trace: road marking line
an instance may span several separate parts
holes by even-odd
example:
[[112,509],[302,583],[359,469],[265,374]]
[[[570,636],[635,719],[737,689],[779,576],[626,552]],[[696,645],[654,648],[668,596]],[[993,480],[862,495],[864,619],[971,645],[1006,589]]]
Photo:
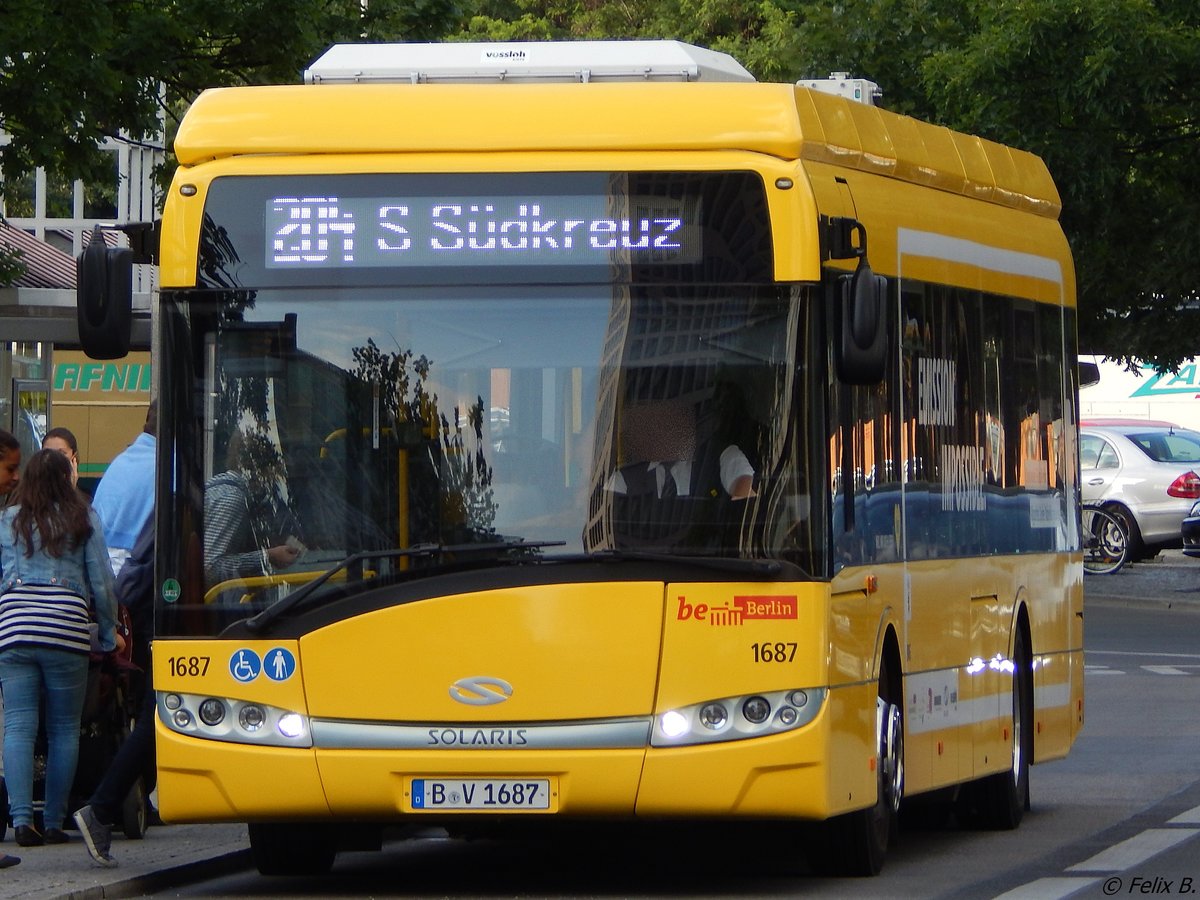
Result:
[[1100,878],[1082,878],[1048,877],[1035,880],[998,896],[992,900],[1060,900],[1073,895],[1079,891],[1099,883]]
[[1200,825],[1200,806],[1197,806],[1169,820],[1167,824],[1182,825],[1191,824]]
[[1089,650],[1085,651],[1087,657],[1114,655],[1114,656],[1120,656],[1165,657],[1169,658],[1190,659],[1200,659],[1200,654],[1190,653],[1153,652],[1139,651],[1090,650]]
[[1097,872],[1121,871],[1145,862],[1154,856],[1190,839],[1200,833],[1200,829],[1182,828],[1165,829],[1159,828],[1146,830],[1135,836],[1110,847],[1087,860],[1067,868],[1066,871]]
[[1145,665],[1140,668],[1155,674],[1166,675],[1180,675],[1185,676],[1189,674],[1181,669],[1173,666],[1159,665]]

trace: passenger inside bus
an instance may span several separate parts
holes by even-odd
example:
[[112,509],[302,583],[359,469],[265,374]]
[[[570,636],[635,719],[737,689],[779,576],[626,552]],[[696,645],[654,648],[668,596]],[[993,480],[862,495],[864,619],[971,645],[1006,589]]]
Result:
[[[228,469],[212,477],[205,487],[204,555],[206,584],[209,589],[225,582],[268,575],[295,563],[304,547],[297,535],[299,526],[279,491],[279,454],[268,437],[259,433],[245,434],[239,430],[232,433],[226,454]],[[236,588],[223,594],[221,599],[240,598],[242,591]]]

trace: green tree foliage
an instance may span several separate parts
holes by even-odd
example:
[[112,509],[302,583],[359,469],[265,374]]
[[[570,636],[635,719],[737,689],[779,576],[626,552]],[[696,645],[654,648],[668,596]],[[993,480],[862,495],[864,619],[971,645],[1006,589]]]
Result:
[[69,178],[98,172],[94,141],[123,129],[135,137],[154,132],[159,111],[180,111],[205,86],[297,81],[301,70],[330,43],[349,40],[502,40],[673,38],[732,53],[762,81],[822,77],[836,69],[872,79],[882,86],[884,107],[1030,150],[1046,159],[1063,198],[1063,224],[1075,251],[1079,284],[1081,341],[1084,349],[1168,365],[1200,352],[1185,306],[1200,299],[1200,176],[1195,162],[1200,146],[1196,71],[1200,71],[1200,5],[1193,0],[370,0],[308,0],[7,0],[0,32],[0,125],[14,136],[0,151],[0,165],[13,177],[38,164]]
[[1195,73],[1200,70],[1200,6],[1191,0],[845,0],[836,4],[815,0],[803,9],[805,45],[822,49],[813,55],[825,67],[848,68],[873,78],[887,88],[884,105],[1035,152],[1046,160],[1063,199],[1062,221],[1075,255],[1080,299],[1080,338],[1082,349],[1169,367],[1200,352],[1194,313],[1184,308],[1200,300],[1200,181],[1195,160],[1200,152],[1200,100]]
[[473,4],[474,12],[465,17],[451,39],[482,40],[606,39],[625,38],[681,40],[731,54],[763,81],[785,76],[789,60],[795,56],[796,18],[787,5],[767,0],[611,0],[482,0]]
[[160,114],[168,123],[204,88],[244,84],[297,82],[302,68],[331,43],[352,40],[433,40],[461,16],[455,0],[373,0],[365,10],[358,0],[5,0],[0,31],[0,127],[13,138],[0,149],[0,166],[9,182],[39,166],[62,178],[111,181],[111,160],[96,150],[98,141],[123,134],[133,141],[149,139],[160,132]]
[[25,273],[26,269],[23,259],[23,255],[20,250],[0,244],[0,288],[8,286]]

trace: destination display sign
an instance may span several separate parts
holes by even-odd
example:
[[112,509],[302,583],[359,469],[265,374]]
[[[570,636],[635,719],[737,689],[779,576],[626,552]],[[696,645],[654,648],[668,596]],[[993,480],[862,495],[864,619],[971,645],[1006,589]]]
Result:
[[265,208],[267,269],[315,270],[328,268],[462,266],[603,265],[612,263],[677,265],[696,263],[702,256],[698,198],[631,197],[602,194],[570,194],[345,196],[332,193],[324,195],[284,195],[270,197]]
[[195,285],[216,290],[288,288],[311,290],[422,286],[450,288],[472,284],[763,283],[774,279],[773,250],[763,179],[755,172],[572,171],[566,172],[344,172],[219,176],[207,186]]

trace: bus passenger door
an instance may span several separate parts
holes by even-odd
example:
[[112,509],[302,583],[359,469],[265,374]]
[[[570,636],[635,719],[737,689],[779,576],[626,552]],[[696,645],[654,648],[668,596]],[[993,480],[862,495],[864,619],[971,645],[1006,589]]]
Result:
[[1002,612],[997,594],[993,592],[972,593],[970,607],[970,649],[964,699],[974,711],[970,728],[968,751],[962,754],[962,778],[978,777],[995,768],[998,761],[1007,759],[1006,755],[1011,746],[1004,738],[1003,727],[1011,721],[1012,676],[1004,671],[1004,664],[1007,660],[1008,636],[1002,634]]

